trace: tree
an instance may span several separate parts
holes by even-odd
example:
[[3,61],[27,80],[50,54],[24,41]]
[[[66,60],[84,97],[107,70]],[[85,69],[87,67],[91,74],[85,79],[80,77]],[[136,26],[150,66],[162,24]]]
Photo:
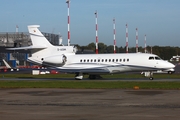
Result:
[[95,43],[91,42],[93,43],[89,43],[87,47],[89,49],[95,51],[96,48]]
[[99,43],[98,45],[98,49],[99,53],[106,53],[106,51],[107,45],[106,45],[103,43]]
[[113,53],[114,51],[114,46],[113,45],[109,45],[106,49],[107,53]]

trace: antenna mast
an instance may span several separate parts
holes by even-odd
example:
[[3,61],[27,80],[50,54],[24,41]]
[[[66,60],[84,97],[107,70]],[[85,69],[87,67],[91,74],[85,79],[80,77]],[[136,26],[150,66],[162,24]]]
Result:
[[126,53],[128,53],[128,24],[126,24]]
[[115,17],[113,20],[114,33],[114,53],[116,53],[116,44],[115,33],[116,35],[115,26]]
[[98,14],[96,10],[95,14],[95,18],[96,26],[96,54],[98,54],[98,27],[97,18],[97,14]]
[[145,53],[147,53],[146,44],[146,33],[145,36]]
[[70,17],[69,12],[70,4],[70,0],[66,0],[66,1],[68,8],[68,46],[70,46]]
[[138,28],[136,28],[136,53],[138,53]]

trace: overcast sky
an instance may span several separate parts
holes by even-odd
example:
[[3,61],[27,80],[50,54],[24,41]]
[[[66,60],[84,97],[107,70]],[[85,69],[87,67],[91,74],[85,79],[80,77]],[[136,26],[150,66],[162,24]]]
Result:
[[[117,19],[116,20],[116,39],[118,47],[125,46],[126,34],[126,23],[128,24],[129,38],[129,47],[135,47],[136,33],[135,29],[138,28],[139,36],[139,46],[144,46],[144,35],[147,34],[147,45],[154,46],[154,45],[165,46],[180,46],[180,0],[71,0],[70,5],[70,23],[71,43],[76,44],[82,45],[86,45],[92,42],[95,42],[95,12],[97,9],[98,15],[98,34],[99,42],[102,42],[108,45],[113,45],[113,18]],[[63,37],[63,44],[67,44],[67,7],[66,0],[0,0],[0,32],[15,32],[17,24],[19,27],[19,32],[27,32],[27,26],[36,24],[40,25],[40,29],[42,32],[46,32],[58,34],[60,33]]]

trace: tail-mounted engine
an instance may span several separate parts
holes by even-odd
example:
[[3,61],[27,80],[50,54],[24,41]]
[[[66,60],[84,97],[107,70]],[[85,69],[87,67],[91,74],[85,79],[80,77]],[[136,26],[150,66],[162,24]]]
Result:
[[53,64],[57,64],[61,65],[66,63],[67,59],[68,58],[64,55],[60,55],[56,56],[52,56],[40,59],[44,62],[43,63]]

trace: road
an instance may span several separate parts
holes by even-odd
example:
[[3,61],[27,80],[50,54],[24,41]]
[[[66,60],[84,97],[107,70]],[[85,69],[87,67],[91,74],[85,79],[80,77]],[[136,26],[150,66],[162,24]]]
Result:
[[[143,81],[143,82],[147,81],[147,82],[151,81],[155,81],[159,82],[163,81],[161,82],[166,81],[180,81],[180,79],[176,78],[154,78],[154,80],[150,80],[147,78],[103,78],[99,79],[91,80],[87,78],[85,78],[81,81],[137,81],[135,82],[139,81]],[[32,77],[28,78],[29,77],[25,78],[21,77],[23,78],[8,78],[1,76],[0,75],[0,80],[7,80],[8,82],[8,80],[12,81],[10,80],[15,81],[13,80],[18,81],[42,81],[49,80],[53,81],[51,80],[67,81],[79,81],[74,79],[75,78],[30,78]]]
[[131,120],[160,120],[164,119],[169,120],[180,120],[180,95],[179,97],[180,91],[178,90],[147,90],[119,89],[42,89],[36,88],[28,89],[30,88],[24,89],[0,89],[0,118],[3,120],[21,119],[26,120],[50,120],[48,119],[57,120],[118,120],[122,119]]

